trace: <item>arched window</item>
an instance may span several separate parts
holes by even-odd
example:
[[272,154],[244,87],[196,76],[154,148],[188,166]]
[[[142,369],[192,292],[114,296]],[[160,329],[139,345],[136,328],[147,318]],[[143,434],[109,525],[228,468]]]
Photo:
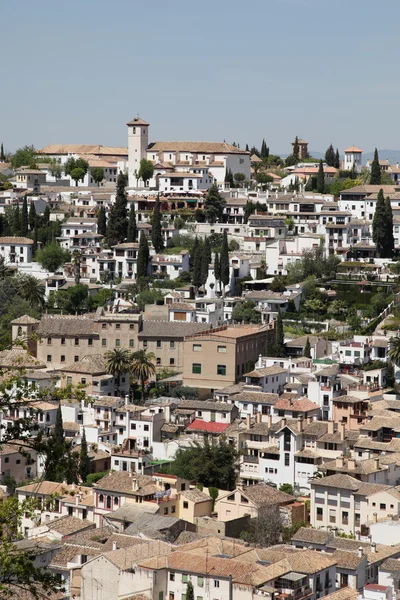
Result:
[[21,326],[18,327],[18,331],[17,335],[19,336],[22,336],[23,335],[23,331]]
[[114,497],[114,505],[118,505],[119,501],[119,498],[118,497]]
[[104,502],[104,498],[103,494],[100,494],[99,498],[99,502],[103,503]]
[[107,508],[110,509],[111,509],[112,501],[111,496],[107,496],[106,505]]

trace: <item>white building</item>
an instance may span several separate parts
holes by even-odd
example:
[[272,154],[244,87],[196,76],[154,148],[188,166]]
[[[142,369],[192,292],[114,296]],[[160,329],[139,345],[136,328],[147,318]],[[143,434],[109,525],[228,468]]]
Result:
[[33,249],[34,243],[31,239],[23,237],[9,236],[9,237],[0,237],[0,255],[6,264],[10,264],[31,263],[33,259]]
[[343,164],[344,170],[350,171],[354,168],[357,172],[361,172],[362,164],[362,150],[354,146],[352,146],[344,150],[344,160]]
[[151,273],[156,277],[160,275],[165,277],[166,276],[173,281],[178,278],[182,272],[189,271],[189,260],[190,258],[188,250],[183,250],[178,254],[170,255],[156,254],[151,257]]
[[[168,172],[167,183],[172,179],[171,166],[180,173],[195,169],[206,169],[211,176],[206,177],[211,181],[215,180],[221,187],[225,181],[225,175],[229,168],[233,174],[243,173],[246,179],[250,179],[250,153],[224,142],[153,142],[149,144],[148,139],[149,123],[138,117],[127,123],[128,129],[128,171],[130,187],[143,187],[144,182],[137,179],[141,158],[147,158],[155,165],[162,167],[156,171],[162,176],[162,171]],[[155,187],[157,183],[155,178],[148,183],[150,187]]]
[[158,178],[158,188],[160,192],[167,193],[186,193],[200,191],[206,191],[213,185],[213,179],[207,168],[199,169],[190,168],[192,170],[184,171],[177,171],[161,173]]

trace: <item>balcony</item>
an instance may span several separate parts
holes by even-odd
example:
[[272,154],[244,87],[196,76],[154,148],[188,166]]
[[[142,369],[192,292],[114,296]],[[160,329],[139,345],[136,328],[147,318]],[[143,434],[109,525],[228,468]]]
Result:
[[250,455],[246,455],[248,456],[243,456],[243,463],[259,464],[259,457]]

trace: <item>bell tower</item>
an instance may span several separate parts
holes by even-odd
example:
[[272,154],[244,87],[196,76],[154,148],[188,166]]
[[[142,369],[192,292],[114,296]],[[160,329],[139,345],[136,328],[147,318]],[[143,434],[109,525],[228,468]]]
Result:
[[135,117],[134,119],[127,123],[128,129],[128,171],[129,181],[128,183],[129,187],[137,187],[137,179],[135,173],[139,171],[141,159],[147,157],[148,137],[149,123],[139,117]]

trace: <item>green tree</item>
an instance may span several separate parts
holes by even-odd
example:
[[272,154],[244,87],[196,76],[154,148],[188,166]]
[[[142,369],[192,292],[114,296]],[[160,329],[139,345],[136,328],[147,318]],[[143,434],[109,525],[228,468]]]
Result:
[[105,236],[106,235],[107,223],[105,207],[102,205],[99,209],[97,216],[97,230],[98,234]]
[[263,190],[265,190],[268,184],[273,182],[273,177],[264,172],[259,172],[261,173],[257,173],[256,178],[257,183],[261,186]]
[[86,285],[79,283],[65,290],[60,290],[56,295],[56,301],[58,308],[71,314],[80,313],[87,310],[89,297],[88,288]]
[[75,181],[75,185],[78,186],[78,182],[84,179],[85,173],[84,169],[77,167],[78,168],[74,168],[70,173],[70,177]]
[[152,162],[144,158],[142,158],[140,162],[140,165],[138,175],[138,179],[142,179],[145,184],[153,177],[154,171],[154,167]]
[[283,483],[279,488],[279,490],[285,493],[293,496],[294,492],[293,486],[292,485],[288,483]]
[[269,153],[269,148],[266,143],[264,138],[262,141],[260,154],[260,158],[261,158],[264,160],[268,159]]
[[389,387],[393,387],[395,384],[395,375],[393,363],[389,360],[386,364],[386,386]]
[[28,235],[28,211],[27,198],[28,197],[24,196],[22,207],[21,216],[21,235],[25,237]]
[[326,151],[325,156],[325,161],[328,166],[333,167],[335,166],[336,158],[334,149],[332,144],[330,144],[330,145]]
[[236,322],[243,323],[261,323],[261,316],[260,312],[256,310],[256,304],[250,299],[243,302],[238,302],[234,307],[232,314],[232,320]]
[[391,337],[389,341],[389,350],[388,354],[391,360],[396,366],[400,366],[400,337],[396,336],[398,337]]
[[325,180],[324,169],[322,160],[320,160],[319,165],[319,167],[317,177],[317,192],[322,194],[325,193]]
[[124,241],[127,235],[127,201],[125,189],[126,185],[126,178],[121,172],[117,179],[117,186],[115,202],[112,206],[107,225],[106,239],[108,244],[110,247]]
[[216,282],[220,284],[221,279],[220,264],[220,258],[218,252],[215,252],[214,263],[214,274]]
[[384,257],[386,248],[386,238],[388,234],[387,227],[387,213],[383,191],[382,187],[378,193],[375,211],[372,224],[373,240],[376,246],[378,257]]
[[17,203],[12,212],[12,233],[17,236],[20,235],[21,227],[21,214],[18,200]]
[[137,229],[136,216],[134,202],[132,201],[130,206],[128,222],[127,237],[127,242],[136,242],[137,238]]
[[31,275],[23,275],[20,279],[20,286],[21,294],[30,305],[33,309],[40,309],[44,306],[45,302],[45,286],[42,280],[40,280],[35,277]]
[[281,313],[278,307],[277,318],[275,322],[275,337],[276,339],[273,350],[273,356],[280,357],[284,357],[286,353],[285,349],[284,338],[284,331]]
[[225,178],[225,182],[230,184],[230,188],[234,188],[235,187],[233,174],[231,170],[231,169],[228,168],[226,171]]
[[297,163],[299,159],[299,146],[298,135],[297,137],[296,135],[295,140],[292,150],[292,155]]
[[162,234],[161,216],[159,195],[158,194],[156,201],[153,214],[152,229],[152,243],[156,253],[160,253],[164,246]]
[[186,589],[186,600],[195,600],[194,593],[193,585],[191,581],[190,580],[187,582]]
[[57,271],[59,267],[70,260],[70,253],[55,242],[54,242],[37,251],[35,259],[46,270],[53,273],[53,272]]
[[155,289],[147,289],[149,290],[143,289],[136,297],[136,302],[140,310],[144,311],[146,305],[153,304],[164,304],[164,296],[159,290]]
[[147,273],[149,258],[149,248],[147,238],[145,234],[142,229],[140,236],[139,243],[137,266],[137,280],[142,279],[140,278],[146,277]]
[[310,341],[308,336],[307,339],[304,349],[304,356],[311,359],[311,346]]
[[384,251],[385,258],[392,258],[395,244],[393,232],[393,214],[392,210],[390,197],[387,197],[385,201],[385,225],[387,234],[386,235]]
[[4,162],[5,160],[5,156],[3,143],[1,143],[0,154],[0,162]]
[[46,452],[45,467],[46,479],[55,482],[62,482],[66,477],[66,455],[68,450],[64,435],[63,426],[63,422],[61,410],[61,406],[59,406],[56,413],[55,427],[53,432],[49,437],[46,444]]
[[198,239],[196,244],[194,248],[195,254],[193,258],[192,282],[197,290],[203,283],[203,279],[202,275],[204,275],[204,271],[202,270],[203,260],[203,243],[201,239]]
[[225,295],[225,288],[230,282],[230,273],[229,254],[227,234],[226,229],[224,229],[222,246],[221,250],[220,259],[220,272],[221,280],[223,287],[223,292]]
[[113,375],[116,381],[117,389],[117,394],[121,393],[120,392],[120,382],[121,376],[129,371],[131,366],[132,358],[131,352],[129,350],[121,348],[116,348],[105,353],[106,371],[109,374]]
[[206,200],[204,204],[204,211],[207,221],[212,224],[216,222],[217,219],[221,220],[223,215],[223,210],[226,202],[221,196],[219,192],[217,184],[213,184],[209,190]]
[[132,374],[141,385],[142,401],[144,405],[146,398],[146,392],[145,385],[148,380],[155,375],[156,369],[154,362],[156,359],[154,353],[145,351],[145,349],[141,349],[132,354],[132,363],[131,370]]
[[61,179],[64,170],[59,159],[54,158],[49,160],[48,164],[48,168],[50,175],[54,177],[57,180]]
[[32,145],[27,145],[16,150],[14,154],[11,158],[11,167],[15,170],[23,166],[27,166],[29,167],[34,164],[35,158],[35,147]]
[[246,177],[245,174],[238,172],[239,173],[235,173],[234,178],[236,182],[240,184],[241,183],[244,181],[245,181]]
[[379,157],[377,148],[375,148],[373,161],[372,161],[371,165],[370,182],[371,185],[380,185],[381,183],[381,170],[379,162]]
[[48,205],[47,204],[43,213],[43,217],[42,222],[43,220],[43,225],[47,227],[49,225],[50,219],[50,209]]
[[66,162],[64,165],[64,171],[66,175],[70,175],[72,179],[72,171],[75,169],[82,169],[84,173],[83,174],[82,178],[85,176],[89,169],[89,165],[87,161],[81,158],[76,159],[72,157],[70,157]]
[[79,457],[79,475],[83,483],[85,483],[87,477],[90,473],[90,468],[91,462],[88,453],[88,447],[86,437],[85,430],[83,427]]
[[104,177],[104,169],[101,167],[94,167],[90,169],[90,173],[92,178],[98,185],[99,186],[101,181],[103,181]]
[[31,200],[29,212],[29,220],[28,218],[29,226],[30,230],[33,231],[35,227],[37,218],[35,204],[33,200]]
[[335,160],[335,162],[333,166],[337,169],[340,169],[340,158],[339,151],[340,150],[336,149]]

